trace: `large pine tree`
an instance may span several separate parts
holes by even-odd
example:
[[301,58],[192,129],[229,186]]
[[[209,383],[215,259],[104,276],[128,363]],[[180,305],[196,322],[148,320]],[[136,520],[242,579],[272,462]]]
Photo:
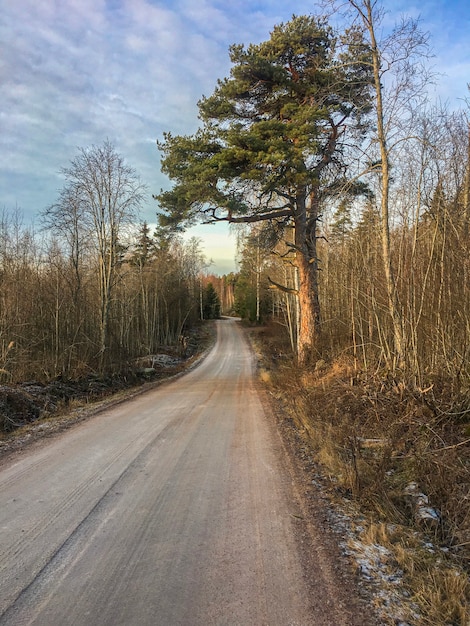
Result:
[[213,95],[200,101],[199,106],[202,127],[193,136],[173,136],[169,132],[159,146],[163,153],[162,169],[174,182],[173,188],[156,196],[160,205],[162,224],[177,226],[199,220],[253,223],[268,220],[276,223],[278,233],[285,228],[294,228],[294,247],[299,279],[300,326],[298,340],[298,361],[307,361],[315,346],[320,326],[320,310],[318,292],[317,226],[322,198],[338,178],[344,176],[343,147],[351,129],[360,129],[362,114],[369,108],[370,68],[367,50],[358,31],[351,31],[338,38],[323,18],[294,16],[290,22],[275,27],[268,41],[246,48],[241,45],[231,46],[230,53],[233,66],[229,78],[219,81]]

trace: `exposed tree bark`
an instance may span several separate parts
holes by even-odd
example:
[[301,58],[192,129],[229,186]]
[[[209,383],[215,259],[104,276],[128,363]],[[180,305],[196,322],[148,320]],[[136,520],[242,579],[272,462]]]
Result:
[[296,255],[296,265],[298,269],[298,290],[300,322],[298,332],[298,358],[301,363],[305,363],[314,358],[314,352],[320,332],[320,307],[318,289],[317,227],[317,219],[318,213],[317,196],[312,192],[310,199],[311,206],[308,212],[305,205],[307,201],[305,193],[297,195],[296,204],[296,214],[294,220],[295,227],[294,231]]

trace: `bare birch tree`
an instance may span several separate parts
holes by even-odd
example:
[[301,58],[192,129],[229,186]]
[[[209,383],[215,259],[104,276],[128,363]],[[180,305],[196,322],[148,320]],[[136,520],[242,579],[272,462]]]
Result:
[[72,241],[71,247],[74,262],[77,258],[78,248],[74,247],[78,244],[81,230],[86,236],[89,244],[96,254],[100,302],[99,327],[99,347],[98,351],[100,368],[104,366],[108,339],[108,332],[111,302],[117,276],[117,269],[119,261],[120,237],[125,226],[135,220],[139,206],[144,198],[145,188],[141,183],[134,169],[127,165],[107,139],[103,145],[80,149],[78,154],[71,162],[69,167],[62,170],[66,183],[59,200],[46,217],[49,221],[62,224]]
[[385,284],[387,292],[389,313],[392,322],[394,354],[389,366],[394,367],[404,361],[406,347],[405,324],[398,296],[396,274],[392,261],[392,255],[390,239],[391,225],[391,212],[390,201],[392,181],[391,171],[397,151],[403,142],[411,139],[412,133],[409,123],[413,120],[413,108],[423,98],[425,86],[429,74],[420,63],[427,50],[427,38],[419,29],[416,21],[411,19],[404,20],[394,28],[391,34],[379,41],[377,34],[384,13],[379,0],[347,0],[362,24],[370,46],[373,74],[373,86],[375,97],[376,134],[372,138],[371,148],[366,151],[368,155],[375,154],[374,146],[378,147],[377,159],[373,159],[368,165],[368,172],[379,174],[379,188],[381,215],[381,234]]

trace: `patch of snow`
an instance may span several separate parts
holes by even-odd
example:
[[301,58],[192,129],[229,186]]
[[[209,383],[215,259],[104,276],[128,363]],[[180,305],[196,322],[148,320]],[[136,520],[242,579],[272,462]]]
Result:
[[177,357],[172,356],[165,354],[157,354],[150,357],[151,361],[151,365],[153,368],[158,367],[171,367],[176,365],[180,363],[181,359]]
[[[383,623],[392,623],[403,626],[410,626],[420,620],[419,608],[410,600],[410,596],[403,584],[404,573],[399,567],[391,551],[384,546],[375,543],[371,544],[361,540],[361,536],[365,533],[368,525],[366,518],[360,515],[355,507],[346,501],[341,507],[332,507],[327,511],[331,529],[338,535],[339,543],[343,553],[356,564],[361,583],[368,596],[372,597],[376,614]],[[391,523],[387,528],[392,535],[395,527]]]
[[407,620],[410,616],[415,620],[419,619],[419,615],[415,606],[410,606],[409,595],[403,587],[403,571],[398,567],[390,550],[383,546],[375,543],[371,544],[362,542],[351,529],[349,539],[344,547],[345,552],[354,559],[358,566],[361,577],[373,586],[373,594],[376,599],[376,610],[380,618],[392,621],[403,626],[410,626]]

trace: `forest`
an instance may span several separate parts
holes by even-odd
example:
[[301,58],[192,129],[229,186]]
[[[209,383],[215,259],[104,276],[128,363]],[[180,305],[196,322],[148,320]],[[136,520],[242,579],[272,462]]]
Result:
[[[470,439],[470,112],[468,94],[462,94],[462,107],[458,111],[432,99],[431,45],[414,20],[405,20],[380,40],[380,13],[372,0],[349,0],[350,25],[338,33],[324,17],[294,16],[290,22],[275,26],[268,41],[256,45],[231,47],[231,76],[220,80],[213,94],[199,101],[201,128],[192,136],[175,136],[168,132],[159,144],[163,170],[174,186],[154,195],[160,225],[154,232],[137,218],[143,195],[138,176],[109,143],[82,149],[64,170],[66,183],[56,203],[43,212],[40,230],[24,226],[18,213],[5,209],[0,222],[0,375],[3,386],[30,380],[77,379],[96,373],[128,370],[136,360],[168,348],[181,349],[181,340],[205,320],[223,315],[240,316],[253,336],[264,370],[264,377],[343,495],[358,500],[372,520],[369,527],[389,548],[401,544],[400,568],[422,586],[411,589],[425,624],[468,624],[469,574],[454,575],[468,568]],[[202,220],[240,224],[239,271],[228,276],[213,276],[197,240],[185,241],[178,232],[186,226]],[[414,530],[419,529],[448,550],[437,569],[424,557]],[[437,517],[419,520],[410,510],[410,483],[424,493]]]

